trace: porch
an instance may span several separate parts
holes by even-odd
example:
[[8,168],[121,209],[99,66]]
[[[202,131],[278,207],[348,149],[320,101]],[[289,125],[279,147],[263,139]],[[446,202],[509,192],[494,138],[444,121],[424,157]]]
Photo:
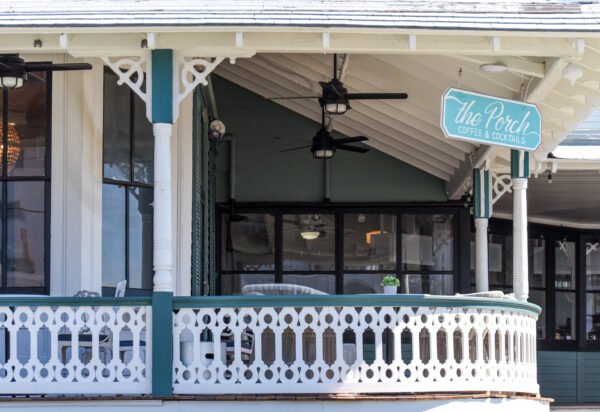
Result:
[[513,300],[454,296],[444,297],[421,295],[288,296],[174,297],[156,293],[152,298],[141,297],[123,298],[4,298],[0,310],[0,332],[3,338],[0,369],[0,394],[102,396],[127,395],[304,394],[380,394],[419,393],[454,394],[496,392],[537,396],[539,392],[536,375],[536,322],[540,309],[533,304]]

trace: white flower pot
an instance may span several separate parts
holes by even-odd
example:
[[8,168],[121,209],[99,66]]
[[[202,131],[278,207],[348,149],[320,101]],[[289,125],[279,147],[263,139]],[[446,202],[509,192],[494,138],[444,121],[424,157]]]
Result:
[[397,292],[397,286],[387,285],[385,285],[383,286],[384,294],[396,294]]

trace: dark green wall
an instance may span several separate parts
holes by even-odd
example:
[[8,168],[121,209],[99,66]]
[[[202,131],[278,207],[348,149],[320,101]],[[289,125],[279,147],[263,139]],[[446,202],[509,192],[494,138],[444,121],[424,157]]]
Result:
[[541,395],[545,397],[554,398],[556,404],[595,403],[600,403],[600,353],[596,352],[545,351],[538,351],[538,379]]
[[[308,148],[292,152],[281,153],[282,149],[311,144],[312,137],[318,129],[318,124],[296,113],[217,76],[213,76],[212,80],[219,117],[225,124],[228,132],[236,137],[236,200],[242,202],[280,201],[299,202],[321,202],[324,196],[324,162],[313,159]],[[363,155],[349,152],[338,152],[330,162],[331,178],[330,200],[336,202],[446,202],[444,182],[440,179],[376,150],[372,149]],[[218,155],[219,164],[217,197],[220,202],[229,199],[228,189],[229,143],[220,143]]]

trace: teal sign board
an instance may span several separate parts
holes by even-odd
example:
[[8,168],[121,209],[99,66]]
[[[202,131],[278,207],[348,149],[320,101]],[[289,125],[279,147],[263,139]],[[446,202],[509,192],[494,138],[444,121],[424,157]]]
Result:
[[444,94],[442,98],[441,125],[446,137],[460,140],[464,140],[491,145],[503,146],[521,150],[534,151],[541,144],[541,114],[535,105],[466,91],[458,89],[450,88]]

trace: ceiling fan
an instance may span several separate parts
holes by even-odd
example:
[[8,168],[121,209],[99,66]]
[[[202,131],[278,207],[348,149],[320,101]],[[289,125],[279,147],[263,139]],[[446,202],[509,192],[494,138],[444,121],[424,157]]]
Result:
[[26,62],[17,54],[0,54],[0,88],[13,89],[22,87],[25,81],[29,72],[44,71],[56,71],[79,70],[88,70],[93,67],[87,63],[71,63],[59,64],[40,62]]
[[[313,138],[312,145],[304,146],[283,150],[283,152],[301,149],[310,147],[314,158],[321,159],[331,158],[337,149],[351,151],[361,153],[366,153],[368,149],[346,145],[349,143],[359,142],[368,140],[367,137],[361,136],[338,139],[333,139],[329,131],[332,127],[325,127],[325,115],[337,115],[344,114],[350,107],[349,100],[356,100],[408,99],[407,93],[349,93],[342,83],[342,79],[338,77],[337,60],[337,54],[333,54],[333,78],[328,82],[319,82],[322,88],[322,94],[313,96],[300,96],[278,97],[269,98],[272,100],[318,98],[322,111],[322,123],[321,128]],[[344,69],[339,77],[343,77]]]
[[348,93],[348,90],[344,86],[341,78],[338,78],[337,58],[337,54],[333,54],[333,78],[328,82],[319,82],[322,88],[322,95],[304,96],[272,97],[269,100],[303,99],[318,98],[320,104],[323,108],[325,113],[333,115],[344,114],[350,107],[349,100],[371,100],[394,99],[408,99],[408,93],[381,93],[377,92],[371,93]]
[[310,148],[314,158],[317,159],[328,159],[332,157],[337,150],[343,150],[360,153],[364,153],[369,151],[369,149],[355,146],[350,146],[349,144],[368,140],[368,138],[364,136],[359,136],[335,139],[332,137],[325,124],[325,111],[322,107],[322,122],[321,127],[313,138],[312,140],[312,144],[281,150],[281,152],[286,152]]

